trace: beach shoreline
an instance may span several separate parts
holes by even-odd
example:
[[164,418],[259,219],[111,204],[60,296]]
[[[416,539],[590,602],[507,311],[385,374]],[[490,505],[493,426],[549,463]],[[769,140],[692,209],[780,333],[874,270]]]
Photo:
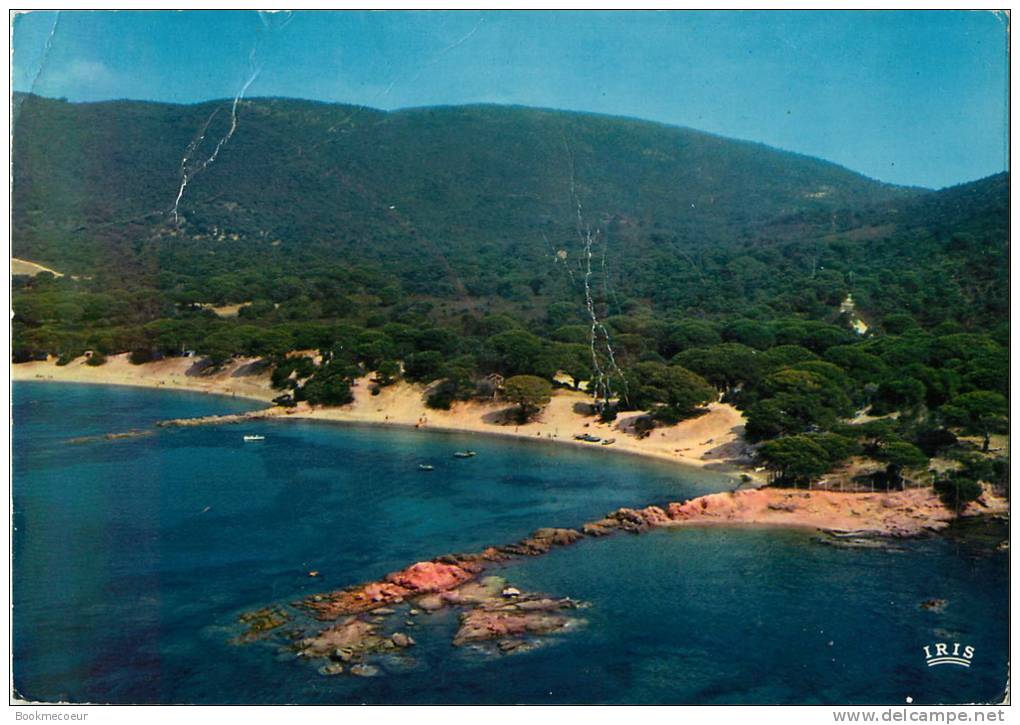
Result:
[[[340,639],[355,648],[352,656],[370,655],[382,640],[375,636],[374,623],[394,606],[408,602],[427,611],[466,603],[476,607],[465,614],[453,644],[463,643],[483,630],[514,646],[526,646],[525,639],[507,640],[514,631],[566,626],[568,620],[554,612],[575,606],[571,599],[541,599],[527,595],[509,609],[501,586],[481,600],[475,595],[489,581],[481,576],[493,567],[524,557],[540,556],[583,539],[688,527],[770,527],[817,531],[819,543],[846,548],[895,548],[891,540],[928,535],[948,528],[958,517],[944,505],[930,487],[870,493],[744,486],[742,480],[731,490],[640,508],[620,508],[576,528],[538,528],[522,540],[469,553],[453,553],[418,562],[373,581],[309,595],[291,606],[310,611],[315,619],[334,623],[300,642],[303,656],[327,657]],[[451,412],[424,409],[422,387],[397,382],[373,395],[366,377],[355,386],[353,404],[339,408],[267,407],[245,413],[161,421],[157,426],[192,426],[264,420],[304,420],[425,430],[460,435],[482,434],[598,448],[672,462],[684,466],[738,465],[724,455],[747,451],[742,438],[742,417],[733,407],[713,403],[708,413],[641,440],[626,432],[631,415],[609,425],[581,413],[576,404],[589,400],[582,392],[558,390],[539,421],[519,426],[498,423],[505,406],[472,401],[458,404]],[[123,356],[113,356],[108,363],[93,368],[77,361],[58,367],[51,361],[14,365],[11,380],[122,385],[233,396],[269,404],[274,396],[267,368],[253,360],[237,359],[211,374],[200,374],[193,359],[174,359],[134,366]],[[1002,494],[985,484],[980,499],[962,513],[963,517],[986,516],[1008,517],[1009,503]],[[605,446],[574,440],[575,429],[606,435],[614,430],[621,445]],[[250,613],[253,622],[274,631],[265,609]],[[244,636],[257,640],[260,630],[255,628]],[[372,622],[358,618],[380,612]],[[697,458],[677,454],[699,451]]]
[[[304,403],[288,408],[272,406],[272,399],[281,393],[271,388],[268,369],[252,358],[236,358],[214,373],[202,373],[197,358],[171,358],[139,365],[131,364],[126,354],[110,356],[102,366],[88,366],[83,357],[61,367],[52,359],[11,365],[11,381],[114,385],[213,394],[261,402],[271,407],[235,415],[161,422],[170,425],[229,423],[265,419],[312,420],[435,431],[465,435],[481,434],[524,440],[539,440],[634,455],[737,475],[742,473],[763,484],[763,477],[749,468],[748,450],[742,438],[744,416],[729,404],[713,403],[705,414],[668,428],[654,430],[649,437],[640,440],[630,431],[640,412],[628,412],[612,423],[602,423],[594,416],[581,413],[591,400],[584,392],[559,389],[537,419],[522,425],[501,422],[509,405],[475,401],[457,402],[450,411],[428,409],[424,403],[423,386],[400,382],[381,389],[378,395],[372,395],[368,377],[356,380],[353,403],[342,407],[313,407]],[[593,443],[574,439],[581,434],[597,435],[601,440]]]
[[[126,354],[111,356],[102,366],[88,366],[82,358],[62,367],[49,360],[12,365],[11,381],[112,385],[202,393],[250,400],[268,406],[244,413],[160,421],[159,427],[241,423],[262,420],[304,420],[431,431],[454,435],[484,435],[570,445],[628,454],[733,475],[750,475],[731,490],[671,504],[664,518],[659,516],[655,506],[640,510],[649,523],[657,526],[712,525],[758,525],[868,532],[881,535],[912,535],[945,527],[951,517],[930,489],[864,493],[764,488],[761,474],[750,469],[740,412],[730,406],[713,402],[706,414],[665,429],[655,429],[651,437],[639,439],[627,430],[638,413],[628,413],[613,423],[600,423],[594,416],[578,413],[578,405],[588,405],[589,398],[582,392],[559,389],[538,420],[522,425],[498,423],[507,406],[473,401],[456,403],[450,412],[425,408],[422,386],[399,382],[372,396],[368,377],[357,380],[352,405],[313,408],[304,403],[288,408],[271,405],[278,392],[271,387],[268,368],[253,358],[236,358],[212,373],[205,373],[196,358],[173,358],[132,366]],[[989,504],[982,513],[1002,513],[1009,510],[998,497],[985,493]],[[614,439],[613,446],[576,440],[578,432]]]

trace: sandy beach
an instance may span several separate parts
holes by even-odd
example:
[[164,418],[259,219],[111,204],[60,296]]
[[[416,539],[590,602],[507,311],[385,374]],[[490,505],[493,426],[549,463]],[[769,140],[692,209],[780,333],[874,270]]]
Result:
[[12,381],[46,381],[93,384],[121,385],[146,388],[186,390],[246,398],[268,403],[280,393],[271,389],[268,370],[259,370],[255,359],[234,359],[213,375],[200,374],[196,366],[197,358],[170,358],[141,365],[132,365],[127,353],[109,356],[106,363],[95,367],[87,365],[84,358],[79,358],[64,366],[56,365],[55,358],[11,365]]
[[[361,378],[354,387],[355,402],[343,407],[312,407],[302,403],[292,408],[275,407],[248,414],[246,418],[281,417],[409,427],[430,430],[477,433],[546,440],[604,451],[611,450],[703,467],[708,466],[735,469],[748,463],[743,437],[743,416],[735,407],[720,403],[711,404],[706,414],[668,428],[654,430],[648,438],[639,439],[629,430],[640,413],[627,411],[612,423],[601,423],[593,416],[582,414],[590,399],[582,391],[556,390],[550,403],[534,421],[521,425],[502,423],[507,403],[457,402],[449,412],[425,407],[422,386],[400,382],[382,389],[379,395],[371,395],[368,378]],[[126,354],[110,356],[104,365],[92,367],[80,359],[59,367],[53,359],[12,365],[13,381],[47,381],[123,385],[162,389],[195,391],[246,398],[268,403],[281,392],[271,389],[268,370],[260,367],[256,359],[236,358],[212,375],[198,371],[195,358],[170,358],[141,365],[131,365]],[[578,441],[573,436],[586,433],[614,442],[608,445]]]
[[[712,404],[706,414],[639,439],[629,432],[637,413],[628,413],[608,425],[585,413],[588,397],[580,392],[558,389],[538,419],[525,425],[503,424],[506,404],[475,402],[456,403],[451,411],[430,410],[423,405],[423,387],[399,382],[372,396],[367,377],[356,382],[354,403],[341,408],[312,408],[304,403],[292,408],[269,406],[244,414],[162,422],[171,425],[202,425],[272,417],[310,419],[510,436],[633,454],[698,466],[743,466],[747,471],[747,449],[742,437],[743,417],[732,405]],[[600,537],[618,531],[637,533],[653,528],[698,525],[778,525],[846,532],[846,536],[913,536],[947,527],[954,517],[929,487],[890,492],[861,493],[777,488],[751,488],[707,495],[666,505],[619,509],[576,530],[542,529],[517,544],[492,548],[452,565],[466,568],[464,580],[471,579],[481,570],[478,563],[543,553],[555,544],[569,543],[585,536]],[[270,387],[268,370],[253,359],[235,359],[213,374],[203,374],[194,359],[178,358],[132,366],[125,355],[116,355],[102,366],[92,367],[79,360],[59,367],[52,360],[13,365],[13,379],[124,385],[207,392],[269,402],[279,393]],[[986,486],[981,498],[965,510],[964,515],[1008,515],[1008,501]],[[574,440],[577,433],[589,433],[615,442],[607,446]]]

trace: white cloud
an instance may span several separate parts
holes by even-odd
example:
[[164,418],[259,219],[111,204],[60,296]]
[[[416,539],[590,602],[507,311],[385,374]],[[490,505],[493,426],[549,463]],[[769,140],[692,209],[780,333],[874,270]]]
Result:
[[93,99],[101,96],[107,97],[112,93],[123,92],[123,88],[118,88],[120,80],[118,75],[101,62],[82,58],[75,58],[63,67],[45,68],[37,82],[37,92],[50,96],[59,96],[74,99]]

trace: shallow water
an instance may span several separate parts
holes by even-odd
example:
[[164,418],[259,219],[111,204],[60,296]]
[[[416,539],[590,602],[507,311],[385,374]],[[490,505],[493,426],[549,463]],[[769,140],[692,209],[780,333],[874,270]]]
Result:
[[[1003,689],[1007,651],[1007,556],[966,539],[936,538],[911,542],[897,552],[819,547],[809,534],[773,529],[688,529],[594,540],[504,567],[499,573],[521,588],[589,601],[581,630],[548,638],[535,651],[503,657],[450,647],[455,612],[422,617],[411,658],[379,679],[327,678],[268,644],[233,646],[240,611],[370,579],[423,558],[513,541],[540,526],[574,526],[618,507],[676,500],[733,486],[726,476],[623,456],[532,442],[290,421],[162,430],[143,438],[68,444],[68,438],[150,426],[155,419],[245,410],[251,403],[204,395],[100,386],[18,383],[14,384],[14,678],[18,694],[29,699],[105,702],[837,702],[956,702],[992,699]],[[972,668],[926,668],[921,646],[950,636],[977,649]],[[950,600],[944,613],[921,612],[918,603],[932,596]],[[452,452],[468,447],[479,452],[474,459],[453,459]],[[244,444],[241,435],[258,432],[267,440]]]

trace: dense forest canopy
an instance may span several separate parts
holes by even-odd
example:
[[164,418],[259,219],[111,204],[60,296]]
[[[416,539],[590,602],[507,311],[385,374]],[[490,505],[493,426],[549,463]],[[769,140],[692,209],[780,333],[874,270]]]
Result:
[[[614,352],[617,405],[650,410],[658,425],[673,423],[710,399],[711,386],[745,409],[751,439],[781,441],[771,449],[777,470],[794,479],[861,450],[904,464],[941,424],[983,435],[1000,428],[1008,385],[1008,174],[938,191],[889,186],[820,160],[686,129],[623,118],[516,107],[476,106],[414,109],[396,112],[284,99],[243,100],[232,136],[229,100],[186,106],[136,102],[74,103],[16,94],[13,145],[13,254],[65,273],[13,278],[15,361],[53,354],[67,362],[87,349],[103,354],[130,351],[136,363],[193,349],[216,365],[236,354],[264,357],[275,366],[274,381],[289,397],[324,404],[348,402],[352,377],[373,370],[382,386],[401,376],[431,384],[428,402],[441,408],[478,393],[492,375],[552,379],[559,371],[577,384],[596,375],[590,349],[593,326]],[[900,428],[877,436],[839,429],[853,412],[869,406],[874,414],[903,413]],[[213,305],[241,305],[236,318],[220,318]],[[317,358],[285,356],[293,350],[321,351]]]

